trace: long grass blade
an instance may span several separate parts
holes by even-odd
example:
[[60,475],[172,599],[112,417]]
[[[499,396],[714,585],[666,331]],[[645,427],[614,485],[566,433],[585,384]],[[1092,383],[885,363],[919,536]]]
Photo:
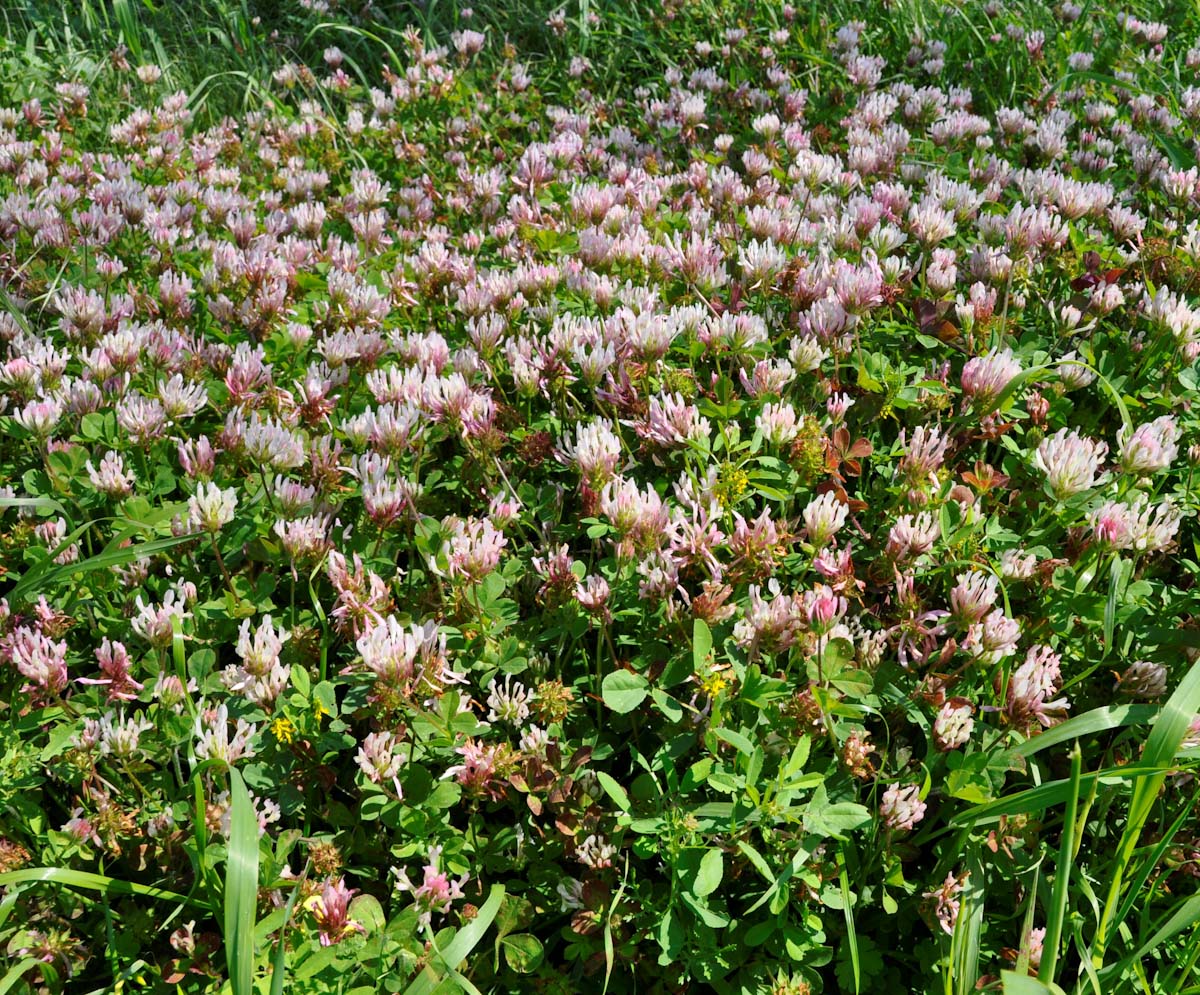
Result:
[[258,819],[247,788],[239,772],[230,769],[230,826],[224,900],[224,934],[228,973],[233,995],[253,995],[254,933],[257,899],[259,851],[258,844],[259,830]]
[[108,894],[131,895],[169,902],[186,904],[199,908],[208,909],[207,903],[171,891],[90,872],[48,867],[35,867],[10,871],[0,875],[0,887],[26,883],[46,883],[62,885],[69,888],[96,891]]
[[31,968],[42,963],[40,959],[32,957],[26,957],[16,962],[6,973],[0,981],[0,995],[3,995],[14,987]]
[[[47,591],[74,576],[126,564],[140,558],[155,554],[196,539],[194,534],[156,539],[122,548],[110,549],[78,562],[59,566],[50,558],[25,574],[7,595],[11,603],[16,604],[33,593]],[[69,537],[69,542],[76,541]]]
[[141,33],[136,14],[129,0],[112,0],[113,11],[119,25],[122,37],[134,57],[140,61],[143,57],[143,50]]
[[1200,797],[1198,792],[1175,819],[1142,862],[1139,871],[1131,877],[1126,897],[1113,919],[1119,923],[1124,921],[1131,911],[1142,888],[1161,860],[1174,843],[1175,836],[1183,827]]
[[1155,801],[1172,768],[1172,763],[1200,706],[1200,661],[1193,665],[1165,704],[1146,741],[1142,755],[1142,763],[1159,767],[1156,772],[1139,779],[1135,784],[1125,827],[1119,842],[1103,913],[1092,946],[1091,965],[1098,970],[1103,964],[1105,953],[1112,934],[1121,925],[1114,917],[1122,892],[1124,875]]
[[951,955],[950,974],[954,992],[963,995],[974,991],[979,974],[982,926],[985,906],[985,892],[982,866],[975,855],[966,860],[967,876],[961,898],[960,912],[951,940]]
[[1032,882],[1026,902],[1026,910],[1023,918],[1021,935],[1022,941],[1015,967],[1016,972],[1023,975],[1028,973],[1030,957],[1029,940],[1034,924],[1037,905],[1038,886],[1041,878],[1040,862],[1033,868]]
[[1103,620],[1103,645],[1101,657],[1106,657],[1112,653],[1112,643],[1118,605],[1132,573],[1132,562],[1115,555],[1110,566],[1109,590],[1106,599]]
[[1011,751],[1017,757],[1027,758],[1050,747],[1116,728],[1150,722],[1160,712],[1156,705],[1131,704],[1118,706],[1106,706],[1083,713],[1028,739]]
[[1046,926],[1042,957],[1038,975],[1040,981],[1047,984],[1054,981],[1056,972],[1068,899],[1068,889],[1073,861],[1077,814],[1082,774],[1082,754],[1077,741],[1071,751],[1071,767],[1070,790],[1067,803]]
[[[499,911],[505,892],[503,885],[493,885],[487,900],[473,919],[457,932],[451,942],[441,954],[441,959],[448,972],[452,972],[479,943]],[[431,995],[444,979],[430,964],[405,990],[404,995]]]
[[66,516],[67,512],[63,505],[56,500],[47,496],[41,497],[0,497],[0,509],[9,507],[30,508],[48,513],[55,513]]
[[285,979],[287,974],[286,951],[286,938],[292,912],[304,883],[308,870],[307,865],[304,871],[293,890],[283,910],[283,920],[275,953],[273,958],[270,995],[283,995]]
[[[1135,951],[1121,962],[1131,964],[1143,959],[1161,944],[1200,921],[1200,895],[1195,895],[1176,904],[1174,911],[1166,918],[1152,936]],[[1102,977],[1108,973],[1112,973],[1110,969],[1100,972]]]
[[605,946],[605,980],[601,995],[606,995],[610,981],[614,962],[614,954],[611,923],[614,914],[624,894],[628,878],[628,859],[627,859],[621,883],[605,918],[604,940]]
[[[954,816],[950,821],[953,826],[975,825],[996,820],[1003,816],[1039,811],[1065,804],[1073,789],[1069,778],[1043,784],[977,806]],[[1125,781],[1135,781],[1162,776],[1176,769],[1172,766],[1139,762],[1120,767],[1082,774],[1081,784],[1090,787],[1094,784],[1119,784]]]
[[837,863],[842,904],[844,917],[847,929],[847,941],[850,951],[855,995],[861,991],[861,968],[857,934],[854,913],[851,901],[851,894],[845,860],[844,848],[839,846],[837,858]]
[[[1073,932],[1075,947],[1084,972],[1090,984],[1093,995],[1104,995],[1099,980],[1096,970],[1089,959],[1087,947],[1082,935],[1082,921],[1076,919],[1073,923]],[[1081,875],[1080,881],[1086,881]],[[1083,991],[1082,984],[1078,990]]]
[[22,889],[18,887],[10,887],[8,891],[0,902],[0,930],[2,930],[9,917],[12,913],[20,896]]

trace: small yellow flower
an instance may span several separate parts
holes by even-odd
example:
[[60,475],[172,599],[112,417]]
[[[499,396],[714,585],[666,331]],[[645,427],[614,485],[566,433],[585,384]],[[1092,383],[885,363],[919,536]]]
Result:
[[271,730],[276,739],[281,743],[288,744],[294,741],[296,730],[294,724],[286,717],[281,716],[274,719],[271,724]]
[[701,678],[701,687],[710,698],[714,698],[731,683],[730,682],[725,672],[718,670],[711,670],[708,674]]
[[725,463],[720,468],[714,492],[723,509],[727,510],[735,505],[745,492],[749,482],[749,475],[743,470],[731,463]]
[[325,707],[318,697],[314,696],[312,700],[312,712],[319,726],[322,718],[331,714]]

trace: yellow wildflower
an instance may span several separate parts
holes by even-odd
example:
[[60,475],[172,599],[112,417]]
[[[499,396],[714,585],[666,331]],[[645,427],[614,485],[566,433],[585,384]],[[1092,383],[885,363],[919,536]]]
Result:
[[749,475],[743,470],[731,463],[726,463],[721,466],[714,492],[722,508],[726,510],[734,506],[746,491],[749,481]]
[[714,698],[731,683],[729,677],[725,671],[716,669],[708,671],[710,672],[701,678],[701,686],[704,691],[710,698]]

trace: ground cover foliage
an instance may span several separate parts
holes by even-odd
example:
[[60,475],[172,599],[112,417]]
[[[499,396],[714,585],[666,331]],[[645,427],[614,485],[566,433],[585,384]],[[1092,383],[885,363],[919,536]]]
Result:
[[1200,627],[1196,618],[1200,201],[1200,22],[1175,7],[693,4],[403,8],[310,4],[276,12],[208,3],[175,24],[162,8],[88,4],[58,20],[31,2],[8,11],[0,133],[0,936],[8,957],[0,991],[309,992],[1181,992],[1198,990],[1196,760],[1200,753]]

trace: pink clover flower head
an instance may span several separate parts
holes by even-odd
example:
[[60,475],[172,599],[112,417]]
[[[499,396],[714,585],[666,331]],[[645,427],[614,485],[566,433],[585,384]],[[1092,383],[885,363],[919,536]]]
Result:
[[910,830],[923,819],[926,811],[926,804],[919,799],[920,789],[918,785],[906,785],[892,784],[885,790],[880,807],[880,814],[887,828],[894,830]]
[[979,408],[985,411],[989,410],[1005,388],[1023,370],[1020,363],[1008,348],[1000,351],[994,350],[981,357],[975,357],[967,361],[962,371],[961,382],[964,394]]
[[396,878],[396,891],[411,893],[419,913],[419,922],[426,927],[430,925],[434,916],[449,913],[453,902],[464,898],[463,886],[469,881],[469,875],[465,873],[457,879],[451,879],[440,867],[442,847],[434,846],[429,849],[426,865],[421,869],[422,878],[420,884],[413,884],[403,869],[394,868],[392,872]]
[[351,898],[357,891],[346,886],[342,877],[334,881],[331,877],[324,884],[320,893],[311,897],[305,902],[305,906],[313,915],[318,927],[320,946],[330,946],[341,942],[353,934],[365,932],[364,927],[358,922],[350,918],[349,913]]
[[1081,436],[1073,431],[1063,428],[1041,442],[1034,456],[1034,463],[1045,474],[1051,493],[1060,501],[1092,488],[1099,482],[1101,465],[1109,449],[1105,443]]

